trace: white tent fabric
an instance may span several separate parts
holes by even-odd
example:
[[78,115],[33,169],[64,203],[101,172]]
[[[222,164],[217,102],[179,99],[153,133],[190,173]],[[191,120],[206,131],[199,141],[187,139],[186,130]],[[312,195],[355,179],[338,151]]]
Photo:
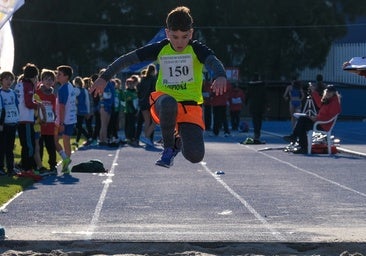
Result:
[[12,16],[15,12],[17,10],[24,4],[24,0],[0,0],[0,71],[12,71],[14,62],[14,42],[11,28],[10,24],[10,20]]

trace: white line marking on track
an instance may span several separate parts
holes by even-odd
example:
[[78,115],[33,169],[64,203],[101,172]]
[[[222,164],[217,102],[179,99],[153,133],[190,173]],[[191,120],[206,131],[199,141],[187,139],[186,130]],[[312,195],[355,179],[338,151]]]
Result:
[[200,162],[201,166],[212,176],[231,194],[243,204],[249,211],[250,212],[266,227],[277,240],[284,241],[286,240],[281,234],[280,232],[276,230],[269,224],[265,218],[260,215],[247,201],[238,194],[228,185],[222,180],[220,176],[217,175],[212,171],[207,166],[206,162]]
[[97,224],[99,220],[100,215],[105,199],[106,195],[108,191],[109,185],[113,182],[112,177],[114,177],[114,170],[117,165],[116,162],[118,158],[120,150],[121,149],[118,149],[115,154],[113,162],[112,162],[110,170],[106,180],[104,181],[103,182],[104,186],[100,196],[94,212],[93,217],[87,230],[85,234],[86,234],[86,240],[90,239],[94,232]]
[[259,151],[248,146],[246,146],[247,148],[263,155],[267,157],[277,161],[281,163],[285,164],[295,169],[310,175],[334,185],[349,191],[357,194],[363,197],[366,197],[366,194],[346,186],[317,174],[299,167],[286,161],[280,159],[263,152]]

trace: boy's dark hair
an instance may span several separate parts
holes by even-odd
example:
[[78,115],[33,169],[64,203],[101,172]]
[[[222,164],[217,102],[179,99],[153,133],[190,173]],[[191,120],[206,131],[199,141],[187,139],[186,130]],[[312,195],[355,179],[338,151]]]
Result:
[[45,79],[46,78],[53,78],[51,79],[55,80],[55,72],[52,70],[46,69],[42,69],[41,74],[41,80]]
[[73,74],[73,70],[71,66],[66,65],[62,65],[57,67],[57,71],[59,71],[63,73],[67,76],[68,76],[69,80],[70,80]]
[[27,63],[23,68],[23,74],[25,79],[30,79],[36,77],[38,77],[39,73],[39,69],[38,68],[35,64],[29,63]]
[[15,76],[12,72],[8,71],[5,71],[1,73],[0,76],[0,81],[2,81],[4,79],[9,77],[13,80],[15,80]]
[[84,85],[84,79],[83,81],[82,77],[78,76],[74,78],[73,82],[74,86],[79,87],[83,87]]
[[167,29],[174,31],[180,30],[181,31],[186,31],[190,30],[193,26],[193,19],[190,13],[190,9],[184,6],[179,6],[181,7],[177,7],[171,11],[168,15],[166,19],[166,23]]

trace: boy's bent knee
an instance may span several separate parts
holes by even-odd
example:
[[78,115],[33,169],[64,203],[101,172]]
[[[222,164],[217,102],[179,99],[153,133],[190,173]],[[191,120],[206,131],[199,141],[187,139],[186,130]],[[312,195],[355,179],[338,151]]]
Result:
[[190,153],[184,152],[183,151],[183,156],[189,161],[192,163],[198,163],[202,161],[204,157],[204,152],[192,151],[194,152],[188,152]]

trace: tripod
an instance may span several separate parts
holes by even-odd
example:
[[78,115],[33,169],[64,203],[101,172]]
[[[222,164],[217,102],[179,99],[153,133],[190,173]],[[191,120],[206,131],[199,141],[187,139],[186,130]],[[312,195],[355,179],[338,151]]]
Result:
[[316,108],[312,98],[310,95],[308,95],[302,112],[309,116],[316,116],[317,114]]

